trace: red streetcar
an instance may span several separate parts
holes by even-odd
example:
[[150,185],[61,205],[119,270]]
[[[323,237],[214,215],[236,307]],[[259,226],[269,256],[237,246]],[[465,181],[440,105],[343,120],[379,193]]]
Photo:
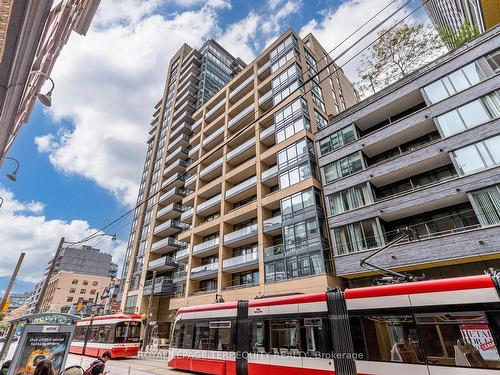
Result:
[[99,356],[106,351],[110,351],[113,358],[137,356],[140,348],[140,339],[142,316],[137,314],[118,314],[114,315],[98,316],[90,318],[85,318],[77,322],[75,333],[70,349],[70,353],[92,356]]
[[477,276],[350,289],[343,291],[333,290],[328,292],[186,307],[179,310],[175,320],[168,365],[173,368],[217,375],[362,375],[500,375],[500,276]]

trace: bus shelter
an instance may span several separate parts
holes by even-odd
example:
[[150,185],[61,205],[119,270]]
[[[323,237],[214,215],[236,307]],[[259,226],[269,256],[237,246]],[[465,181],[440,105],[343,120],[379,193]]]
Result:
[[9,368],[8,375],[20,374],[27,375],[32,375],[37,364],[41,360],[47,359],[51,360],[56,373],[59,373],[64,367],[70,347],[76,324],[80,317],[75,315],[60,313],[41,313],[24,316],[11,321],[5,342],[0,353],[0,362],[3,362],[7,355],[17,328],[18,327],[24,325],[24,328],[20,337],[11,363]]

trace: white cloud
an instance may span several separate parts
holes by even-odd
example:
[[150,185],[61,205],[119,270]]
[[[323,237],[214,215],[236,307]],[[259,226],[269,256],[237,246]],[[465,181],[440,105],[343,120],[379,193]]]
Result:
[[259,24],[261,23],[261,16],[251,11],[247,17],[242,20],[231,25],[217,41],[232,54],[237,57],[241,57],[247,63],[251,61],[255,58],[255,47],[254,42]]
[[[322,13],[322,17],[320,20],[312,19],[300,29],[300,35],[304,36],[311,32],[328,52],[332,50],[346,38],[369,19],[387,5],[389,1],[380,2],[379,0],[350,0],[343,3],[337,8],[326,9]],[[374,26],[402,5],[398,1],[391,4],[373,20],[340,46],[331,54],[333,58],[338,56]],[[358,45],[337,61],[340,65],[345,62],[362,49],[375,40],[376,36],[376,31],[374,31]],[[356,68],[360,61],[361,57],[356,57],[352,61],[348,62],[343,69],[348,77],[354,82],[359,80]],[[408,9],[404,8],[391,19],[378,29],[390,27],[396,20],[400,20],[408,14]]]
[[[2,241],[2,248],[0,252],[3,256],[0,262],[0,275],[10,275],[21,252],[26,253],[19,275],[19,281],[36,282],[41,279],[48,261],[54,253],[62,235],[68,240],[78,240],[96,232],[85,220],[73,220],[69,221],[59,220],[49,220],[44,215],[44,205],[40,202],[22,202],[17,200],[13,193],[0,186],[0,196],[5,200],[0,210],[0,237]],[[112,253],[114,262],[122,263],[126,244],[119,240],[113,242],[109,239],[105,239],[98,247],[105,252]]]

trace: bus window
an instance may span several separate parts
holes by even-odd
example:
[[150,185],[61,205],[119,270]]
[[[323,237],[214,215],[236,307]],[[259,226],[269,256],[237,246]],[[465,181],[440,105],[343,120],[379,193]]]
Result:
[[379,361],[413,363],[424,363],[424,360],[414,319],[412,315],[369,315],[351,319],[351,328],[353,332],[353,336],[360,335],[365,345],[361,345],[359,338],[354,340],[354,344],[355,352],[364,353],[366,348],[366,360]]
[[272,354],[281,355],[300,355],[301,348],[300,343],[300,325],[298,320],[289,320],[287,321],[271,321],[270,326],[270,345]]
[[94,341],[94,342],[103,343],[107,343],[111,329],[111,325],[99,325],[101,326],[96,326],[97,330],[95,334]]
[[130,342],[137,342],[140,340],[141,322],[136,321],[133,321],[129,322],[129,330],[127,336],[127,341]]
[[454,313],[416,314],[417,323],[422,339],[423,348],[429,364],[436,365],[500,369],[500,359],[499,354],[492,331],[484,314],[479,312],[460,312]]
[[251,349],[253,353],[262,353],[260,354],[266,353],[265,342],[265,323],[262,321],[253,321],[252,324],[252,330]]
[[88,327],[84,326],[85,327],[77,327],[75,330],[74,336],[74,340],[79,341],[85,341],[86,336]]
[[328,327],[327,322],[323,322],[323,318],[312,318],[310,319],[304,319],[304,324],[307,350],[306,352],[307,356],[316,357],[320,357],[322,353],[326,353],[330,350],[327,347],[329,331]]
[[191,349],[192,347],[193,329],[193,322],[181,322],[181,325],[179,329],[179,336],[178,347],[180,348],[187,349]]
[[208,321],[198,321],[194,323],[194,344],[193,349],[204,350],[209,350],[210,347],[213,347],[209,341],[210,339],[209,325]]
[[129,327],[129,323],[130,322],[126,321],[124,322],[120,322],[116,324],[115,333],[115,342],[118,343],[122,343],[126,342],[127,334],[128,336]]
[[211,345],[213,342],[213,347],[210,347],[210,350],[227,351],[232,351],[235,349],[231,343],[231,321],[217,321],[209,323],[210,333],[210,337],[209,341]]

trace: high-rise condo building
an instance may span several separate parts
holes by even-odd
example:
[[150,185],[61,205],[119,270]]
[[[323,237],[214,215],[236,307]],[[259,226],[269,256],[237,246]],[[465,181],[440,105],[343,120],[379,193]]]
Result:
[[[335,284],[330,247],[314,146],[315,132],[328,124],[328,118],[358,101],[357,93],[342,71],[332,61],[325,50],[311,34],[301,39],[293,30],[288,30],[248,65],[235,58],[213,41],[208,41],[199,51],[185,45],[171,58],[163,97],[155,107],[138,202],[154,197],[136,209],[121,284],[122,310],[126,312],[145,312],[152,292],[152,321],[169,321],[169,313],[182,306],[290,293],[320,291]],[[156,270],[156,281],[152,286],[152,272]]]
[[349,280],[349,286],[369,285],[381,273],[376,268],[360,266],[361,261],[399,236],[408,227],[414,238],[403,236],[402,241],[376,254],[369,262],[377,267],[434,278],[482,274],[488,268],[500,269],[500,52],[499,48],[500,26],[481,35],[466,45],[449,53],[334,117],[330,125],[316,134],[320,168],[324,186],[326,213],[331,233],[336,274]]

